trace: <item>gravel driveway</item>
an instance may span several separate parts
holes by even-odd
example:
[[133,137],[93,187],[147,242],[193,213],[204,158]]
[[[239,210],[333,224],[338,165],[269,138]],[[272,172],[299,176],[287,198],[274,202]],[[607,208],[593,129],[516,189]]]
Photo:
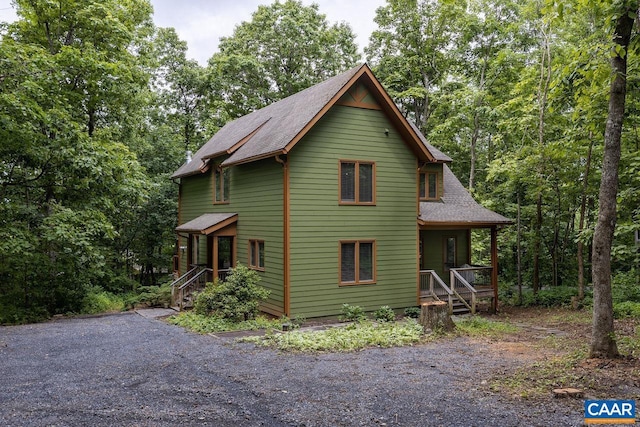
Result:
[[582,400],[550,400],[544,404],[513,401],[490,393],[482,382],[489,371],[509,368],[509,359],[498,363],[476,344],[462,338],[433,344],[391,349],[373,349],[354,353],[310,355],[282,354],[226,339],[190,333],[178,327],[132,313],[101,317],[68,319],[23,326],[0,327],[0,426],[162,426],[166,425],[229,426],[528,426],[582,426]]

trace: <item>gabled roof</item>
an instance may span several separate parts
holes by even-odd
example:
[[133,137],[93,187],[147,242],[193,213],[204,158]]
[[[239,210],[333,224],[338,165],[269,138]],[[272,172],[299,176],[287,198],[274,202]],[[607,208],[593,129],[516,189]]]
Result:
[[420,225],[448,227],[458,225],[462,226],[485,227],[500,225],[508,225],[513,223],[513,221],[478,204],[471,195],[455,176],[446,164],[443,165],[444,195],[440,201],[428,202],[420,202],[420,213],[418,220]]
[[238,213],[211,213],[207,214],[204,214],[188,222],[178,226],[175,230],[178,232],[184,232],[196,234],[203,234],[208,235],[227,226],[236,222],[238,217]]
[[340,98],[353,84],[359,81],[365,84],[409,146],[420,160],[435,162],[451,162],[450,158],[428,144],[417,128],[406,120],[367,65],[363,64],[348,71],[249,114],[228,123],[194,154],[192,161],[184,164],[173,174],[172,179],[204,172],[210,159],[226,154],[230,156],[223,162],[222,166],[244,163],[288,153],[295,145]]

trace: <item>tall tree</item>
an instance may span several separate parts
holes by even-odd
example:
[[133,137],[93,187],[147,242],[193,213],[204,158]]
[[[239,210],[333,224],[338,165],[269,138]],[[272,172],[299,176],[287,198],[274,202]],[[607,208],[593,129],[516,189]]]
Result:
[[133,51],[137,40],[150,28],[151,6],[144,0],[73,1],[17,0],[16,5],[20,19],[9,27],[0,44],[0,112],[2,144],[0,150],[0,181],[2,188],[0,235],[3,262],[0,273],[3,277],[0,298],[10,300],[16,295],[22,295],[22,302],[14,301],[24,309],[39,309],[51,313],[74,310],[90,285],[109,284],[112,261],[119,256],[114,250],[114,241],[120,233],[121,219],[133,216],[144,192],[146,178],[135,157],[120,139],[128,114],[135,109],[135,93],[146,86],[146,75],[138,65]]
[[306,7],[299,0],[287,0],[281,4],[278,0],[269,6],[259,6],[251,20],[237,25],[232,36],[221,38],[218,51],[208,62],[211,75],[212,93],[222,101],[221,106],[225,108],[230,118],[235,118],[295,93],[355,66],[360,57],[352,30],[346,23],[330,25],[315,3]]
[[404,115],[412,119],[418,127],[427,132],[431,126],[429,120],[434,109],[433,100],[434,94],[444,81],[454,60],[452,54],[460,41],[461,29],[458,23],[466,17],[466,2],[455,0],[444,2],[433,0],[388,0],[386,5],[377,9],[374,20],[379,26],[372,34],[369,45],[365,50],[368,60],[373,62],[376,74],[399,105]]
[[639,1],[622,1],[613,12],[615,25],[613,33],[613,51],[611,61],[613,76],[610,87],[609,106],[604,139],[605,144],[599,195],[599,212],[593,240],[593,265],[592,269],[594,289],[593,327],[590,353],[591,357],[614,357],[619,355],[614,333],[612,293],[611,288],[611,249],[615,228],[618,185],[618,169],[621,153],[621,140],[627,89],[627,68],[629,48],[635,20],[638,14]]

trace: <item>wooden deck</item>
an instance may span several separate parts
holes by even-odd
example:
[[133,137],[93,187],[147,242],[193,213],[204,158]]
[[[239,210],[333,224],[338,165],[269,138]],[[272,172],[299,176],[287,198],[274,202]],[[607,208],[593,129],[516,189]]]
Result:
[[420,271],[420,280],[419,303],[421,303],[437,300],[443,301],[449,303],[449,313],[454,314],[476,313],[477,308],[480,300],[490,300],[492,309],[495,309],[496,305],[495,297],[496,293],[493,287],[485,282],[483,278],[492,276],[491,267],[468,267],[450,269],[450,280],[448,285],[432,270],[424,270]]

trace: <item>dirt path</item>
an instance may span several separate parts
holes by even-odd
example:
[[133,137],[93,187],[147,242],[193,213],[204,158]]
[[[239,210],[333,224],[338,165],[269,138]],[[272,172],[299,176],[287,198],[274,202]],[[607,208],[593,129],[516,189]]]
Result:
[[514,369],[523,362],[517,357],[496,358],[484,343],[466,339],[456,339],[412,347],[368,350],[349,354],[298,355],[282,354],[231,341],[189,333],[180,328],[134,314],[122,314],[96,318],[62,320],[41,324],[0,328],[0,424],[7,426],[115,426],[209,425],[214,426],[368,426],[374,425],[429,426],[577,426],[582,424],[582,401],[549,399],[544,405],[514,400],[489,392],[485,379],[502,370]]

